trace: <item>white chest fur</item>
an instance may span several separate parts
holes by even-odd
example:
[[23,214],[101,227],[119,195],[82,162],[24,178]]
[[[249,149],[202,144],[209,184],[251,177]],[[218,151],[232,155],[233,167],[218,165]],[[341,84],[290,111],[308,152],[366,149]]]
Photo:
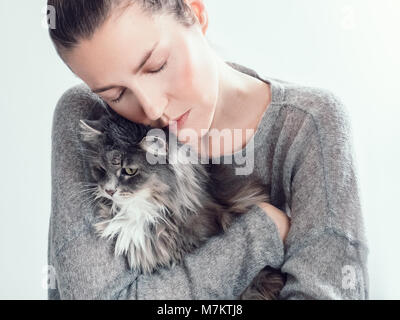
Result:
[[158,219],[162,219],[161,212],[164,209],[150,201],[150,189],[144,189],[139,192],[128,200],[115,203],[112,208],[115,213],[112,219],[107,221],[107,225],[102,232],[101,237],[110,239],[116,237],[115,251],[115,255],[120,255],[129,253],[133,250],[141,250],[146,251],[146,238],[148,238],[149,224],[156,224]]

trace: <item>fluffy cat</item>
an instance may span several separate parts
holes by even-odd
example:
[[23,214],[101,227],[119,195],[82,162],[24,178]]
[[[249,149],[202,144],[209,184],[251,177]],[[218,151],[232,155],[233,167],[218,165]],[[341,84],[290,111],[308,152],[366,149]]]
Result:
[[[233,173],[232,167],[219,164],[186,163],[179,160],[182,156],[177,149],[172,149],[168,141],[169,133],[167,129],[160,129],[165,135],[151,135],[151,127],[134,123],[120,116],[111,110],[96,120],[81,120],[79,136],[81,151],[89,173],[89,181],[85,182],[91,192],[96,208],[96,212],[102,220],[94,224],[97,236],[115,240],[115,255],[126,255],[129,267],[143,273],[151,273],[162,267],[169,267],[180,262],[186,253],[192,252],[211,237],[227,230],[237,215],[246,213],[252,205],[269,200],[259,180],[252,176],[241,179]],[[248,287],[244,290],[238,299],[276,299],[286,280],[285,275],[279,271],[267,266],[259,273]],[[163,163],[150,164],[149,155]],[[178,147],[183,145],[177,142]]]

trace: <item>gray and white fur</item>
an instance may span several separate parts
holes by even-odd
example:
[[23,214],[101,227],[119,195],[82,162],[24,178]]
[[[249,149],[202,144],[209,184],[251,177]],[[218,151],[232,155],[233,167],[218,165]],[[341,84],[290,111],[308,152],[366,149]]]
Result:
[[[83,157],[89,173],[85,186],[89,185],[100,221],[94,224],[96,234],[102,238],[115,240],[115,255],[125,255],[130,268],[148,274],[162,267],[169,267],[179,263],[186,253],[192,252],[208,239],[225,231],[237,216],[246,213],[253,205],[268,201],[265,190],[259,180],[252,176],[244,177],[236,176],[230,166],[219,164],[208,164],[180,162],[180,153],[169,148],[169,132],[164,128],[165,138],[148,134],[153,128],[131,122],[109,109],[108,113],[95,120],[80,120],[79,138]],[[279,271],[267,266],[256,277],[238,299],[276,299],[286,279]],[[147,159],[149,153],[162,158],[164,163],[151,164]]]

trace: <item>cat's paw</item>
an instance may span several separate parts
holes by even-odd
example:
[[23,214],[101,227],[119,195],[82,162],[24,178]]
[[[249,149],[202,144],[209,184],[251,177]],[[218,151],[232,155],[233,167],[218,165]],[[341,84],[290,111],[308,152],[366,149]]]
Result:
[[102,218],[104,219],[108,219],[112,218],[111,208],[105,204],[103,203],[98,203],[97,206],[97,215]]
[[110,223],[110,220],[104,220],[97,223],[93,224],[94,229],[97,236],[102,237],[105,229],[107,228]]
[[282,273],[279,269],[275,269],[271,267],[267,266],[262,270],[259,273],[253,280],[249,286],[242,293],[239,298],[241,300],[277,300],[280,292],[286,282],[286,274]]

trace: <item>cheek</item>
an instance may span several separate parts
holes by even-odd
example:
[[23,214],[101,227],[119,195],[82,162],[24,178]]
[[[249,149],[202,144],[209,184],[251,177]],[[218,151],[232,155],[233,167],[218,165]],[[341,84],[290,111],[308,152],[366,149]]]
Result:
[[193,41],[189,40],[184,36],[175,38],[174,53],[171,60],[171,66],[169,82],[176,98],[182,102],[189,102],[198,100],[197,93],[198,85],[201,81],[197,80],[200,75],[198,65],[199,64],[196,51],[197,47],[194,47]]
[[193,44],[194,48],[188,49],[183,70],[182,75],[187,86],[187,90],[192,93],[192,97],[196,100],[193,100],[206,108],[210,108],[215,102],[218,87],[217,82],[217,75],[212,57],[210,57],[201,44]]
[[188,88],[189,87],[193,87],[195,76],[196,73],[195,66],[190,59],[187,59],[183,65],[182,72],[182,79]]
[[173,66],[169,69],[170,75],[169,82],[171,86],[171,90],[178,99],[182,101],[192,97],[193,93],[195,73],[194,67],[189,58],[186,52],[181,52],[178,59],[175,62]]
[[207,107],[209,104],[214,102],[214,90],[215,92],[214,84],[210,82],[211,75],[208,69],[205,69],[199,61],[193,59],[190,55],[186,55],[181,61],[174,74],[174,80],[170,82],[174,89],[172,90],[176,93],[176,97],[183,103],[190,104],[195,104],[194,107],[198,106]]

